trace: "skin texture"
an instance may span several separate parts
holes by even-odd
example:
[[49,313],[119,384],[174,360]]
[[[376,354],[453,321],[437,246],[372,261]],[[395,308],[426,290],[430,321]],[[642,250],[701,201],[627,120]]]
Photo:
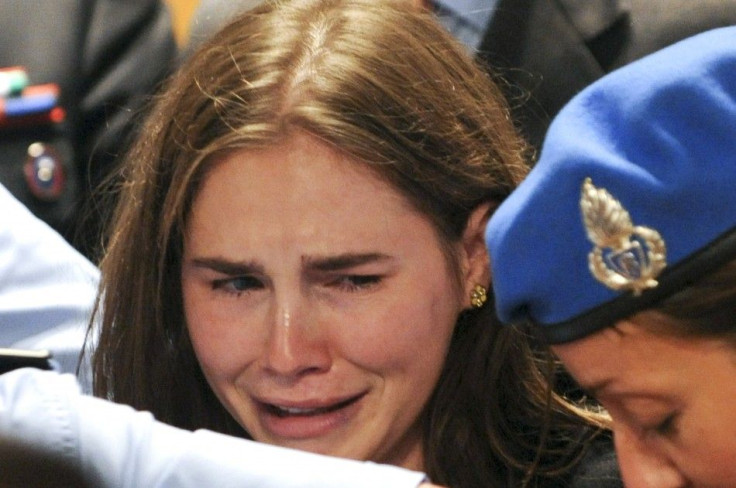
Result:
[[469,305],[469,292],[476,283],[487,283],[487,255],[481,239],[484,220],[475,218],[463,242],[456,244],[461,284],[451,269],[430,221],[413,209],[398,192],[359,165],[307,135],[296,134],[274,149],[234,152],[213,165],[194,203],[187,230],[182,271],[183,295],[189,333],[202,370],[218,398],[255,440],[320,453],[393,464],[422,470],[420,415],[438,380],[458,314]]
[[613,417],[616,449],[626,487],[646,486],[651,487],[667,486],[736,487],[736,415],[732,406],[736,395],[736,356],[732,346],[721,340],[677,336],[660,332],[672,319],[653,311],[643,312],[583,339],[553,348],[568,369],[587,390],[600,401]]

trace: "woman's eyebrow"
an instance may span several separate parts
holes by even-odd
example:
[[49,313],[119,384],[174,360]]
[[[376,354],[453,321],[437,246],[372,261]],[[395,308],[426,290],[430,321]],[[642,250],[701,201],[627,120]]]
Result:
[[318,271],[335,271],[349,268],[369,263],[391,260],[392,258],[388,255],[380,253],[347,253],[333,256],[316,257],[308,256],[302,258],[302,264],[307,269]]
[[190,261],[192,266],[199,268],[207,268],[226,275],[241,275],[258,273],[262,274],[264,270],[263,266],[254,262],[238,261],[233,261],[217,257],[208,257],[204,258],[195,258]]

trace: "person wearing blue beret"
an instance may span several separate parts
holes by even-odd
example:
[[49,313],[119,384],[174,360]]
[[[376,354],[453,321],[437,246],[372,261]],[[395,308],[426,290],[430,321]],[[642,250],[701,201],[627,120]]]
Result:
[[555,119],[546,138],[538,164],[492,217],[486,230],[497,311],[503,322],[531,329],[552,348],[583,389],[599,400],[611,415],[618,459],[626,486],[736,486],[736,414],[732,404],[736,398],[736,110],[736,27],[725,27],[694,36],[607,75],[572,100]]

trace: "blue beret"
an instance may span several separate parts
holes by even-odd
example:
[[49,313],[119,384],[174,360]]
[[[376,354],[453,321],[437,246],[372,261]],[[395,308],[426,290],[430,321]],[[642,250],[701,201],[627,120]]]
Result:
[[691,37],[608,74],[573,98],[554,120],[548,132],[537,164],[523,183],[495,212],[485,233],[491,258],[492,278],[497,311],[501,320],[508,323],[533,323],[547,343],[561,343],[578,339],[652,305],[703,275],[736,258],[736,27],[725,27]]

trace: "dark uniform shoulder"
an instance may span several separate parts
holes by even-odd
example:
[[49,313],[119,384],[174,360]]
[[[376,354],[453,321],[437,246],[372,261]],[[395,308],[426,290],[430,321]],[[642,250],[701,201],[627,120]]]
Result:
[[567,486],[571,488],[623,488],[623,484],[618,466],[612,439],[610,435],[600,435],[591,445],[580,462],[570,475]]

